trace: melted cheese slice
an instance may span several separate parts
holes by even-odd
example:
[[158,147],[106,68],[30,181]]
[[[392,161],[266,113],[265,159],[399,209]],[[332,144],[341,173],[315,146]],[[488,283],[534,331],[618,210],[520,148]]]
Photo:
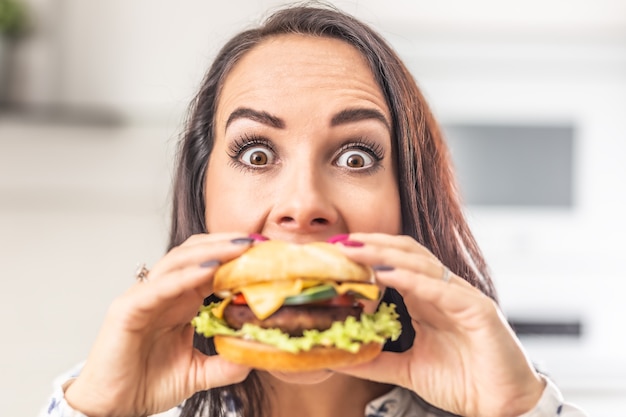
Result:
[[233,297],[231,296],[227,296],[229,297],[224,298],[217,306],[212,309],[211,308],[211,313],[217,317],[217,318],[222,319],[223,317],[224,311],[227,305],[229,304]]
[[378,286],[371,284],[355,283],[351,283],[347,282],[347,283],[338,284],[334,286],[336,290],[339,294],[344,294],[350,291],[357,293],[368,299],[373,300],[378,299],[380,292]]
[[303,287],[302,279],[290,281],[277,281],[258,284],[241,288],[240,291],[244,296],[248,305],[256,317],[261,320],[265,319],[278,310],[282,305],[286,297],[297,295],[302,291]]
[[304,289],[316,286],[321,284],[322,282],[318,280],[308,279],[303,279],[302,281],[303,289]]
[[[263,283],[245,287],[234,293],[241,292],[244,296],[248,305],[254,314],[258,319],[263,320],[270,316],[275,312],[283,305],[285,298],[297,295],[301,293],[303,289],[309,288],[322,283],[316,280],[299,279],[291,281],[279,281]],[[341,284],[332,283],[338,294],[344,294],[350,291],[357,293],[366,298],[372,300],[378,299],[380,293],[379,289],[375,284],[355,283],[346,282]],[[228,296],[217,306],[211,311],[217,318],[223,318],[223,314],[226,307],[232,300],[232,296]]]

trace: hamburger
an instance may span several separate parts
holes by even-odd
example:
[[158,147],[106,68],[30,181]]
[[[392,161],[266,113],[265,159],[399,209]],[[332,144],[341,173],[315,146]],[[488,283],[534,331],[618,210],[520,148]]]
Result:
[[380,290],[375,284],[372,268],[352,262],[331,243],[315,242],[302,245],[272,240],[256,244],[243,254],[218,268],[213,280],[214,294],[220,301],[202,307],[192,323],[197,333],[213,340],[217,353],[227,360],[259,369],[283,371],[309,371],[357,364],[370,361],[378,355],[387,339],[395,340],[400,336],[401,326],[394,306],[382,303],[374,314],[363,313],[362,300],[380,300]]

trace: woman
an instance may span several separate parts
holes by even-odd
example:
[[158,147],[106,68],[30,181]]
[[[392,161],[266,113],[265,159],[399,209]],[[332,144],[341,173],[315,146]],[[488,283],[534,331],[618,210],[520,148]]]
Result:
[[[152,415],[163,411],[176,416],[210,415],[283,416],[291,415],[394,416],[460,415],[465,416],[582,416],[581,412],[563,403],[556,388],[534,370],[497,307],[495,293],[483,259],[464,220],[450,168],[449,157],[438,128],[416,84],[401,61],[376,33],[351,17],[329,8],[296,7],[277,12],[262,27],[239,34],[222,49],[205,79],[195,100],[181,145],[175,186],[170,251],[152,268],[147,277],[114,302],[80,375],[64,383],[47,410],[51,416],[73,415],[75,409],[91,417]],[[353,260],[376,267],[378,284],[387,288],[384,298],[398,305],[403,319],[403,336],[371,363],[350,368],[304,373],[261,372],[223,361],[203,337],[194,338],[190,322],[204,298],[212,293],[212,276],[218,265],[243,253],[255,240],[270,238],[300,243],[331,239]]]

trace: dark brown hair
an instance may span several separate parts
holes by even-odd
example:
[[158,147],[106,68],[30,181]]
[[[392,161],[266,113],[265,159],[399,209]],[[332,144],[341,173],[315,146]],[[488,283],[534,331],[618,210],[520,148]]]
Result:
[[[258,28],[247,30],[235,36],[221,49],[204,79],[190,110],[185,131],[180,144],[174,186],[170,248],[179,245],[192,234],[207,232],[205,222],[204,180],[208,161],[214,140],[213,123],[221,87],[227,75],[242,56],[268,37],[289,34],[330,37],[345,41],[357,49],[367,61],[386,99],[392,118],[394,157],[397,162],[403,233],[414,238],[425,246],[455,273],[495,300],[495,293],[485,262],[464,218],[453,175],[448,151],[437,123],[411,74],[394,51],[375,31],[356,19],[332,7],[315,4],[294,6],[282,9],[273,14]],[[242,415],[260,415],[268,412],[268,403],[256,375],[253,371],[248,378],[240,384],[197,393],[186,401],[182,416],[204,415],[219,416],[223,414],[225,396],[235,399]],[[385,346],[385,350],[402,351],[410,347],[414,338],[409,317],[401,297],[394,289],[388,289],[383,300],[396,303],[403,322],[403,335],[399,341]],[[211,341],[197,336],[193,345],[208,354],[215,354]]]

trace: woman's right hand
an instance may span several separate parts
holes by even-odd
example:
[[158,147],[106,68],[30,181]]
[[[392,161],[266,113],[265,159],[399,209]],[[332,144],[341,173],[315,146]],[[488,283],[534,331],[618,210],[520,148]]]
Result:
[[167,410],[177,405],[197,391],[240,382],[248,375],[251,369],[224,361],[218,356],[208,356],[193,348],[192,340],[194,330],[190,323],[207,295],[212,293],[213,275],[218,265],[243,253],[252,243],[252,239],[241,238],[241,234],[194,235],[181,245],[168,252],[151,270],[147,281],[138,282],[112,303],[80,376],[66,389],[65,398],[71,407],[91,417],[116,416],[123,417],[149,415]]

